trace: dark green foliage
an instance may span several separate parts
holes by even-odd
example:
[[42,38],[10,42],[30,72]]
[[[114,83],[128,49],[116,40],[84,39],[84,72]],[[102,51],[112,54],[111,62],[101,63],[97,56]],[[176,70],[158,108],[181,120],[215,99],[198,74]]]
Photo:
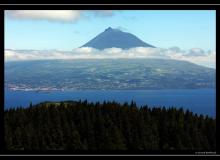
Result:
[[9,150],[180,150],[215,151],[216,147],[216,120],[209,117],[195,115],[188,110],[184,112],[183,109],[169,108],[149,108],[146,106],[138,108],[134,102],[121,104],[114,102],[95,103],[90,103],[86,101],[67,101],[69,102],[51,103],[43,103],[33,106],[31,103],[29,108],[24,108],[10,109],[5,111],[5,132],[6,148]]

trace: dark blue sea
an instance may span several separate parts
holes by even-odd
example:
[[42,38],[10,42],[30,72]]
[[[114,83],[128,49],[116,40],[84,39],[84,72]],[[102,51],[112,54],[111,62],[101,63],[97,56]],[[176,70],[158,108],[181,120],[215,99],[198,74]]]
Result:
[[112,100],[122,103],[126,102],[130,103],[133,99],[137,104],[138,106],[145,105],[152,107],[170,107],[174,106],[179,108],[183,106],[184,110],[188,109],[193,112],[199,114],[208,115],[215,118],[216,112],[216,93],[215,89],[198,89],[164,90],[97,90],[75,91],[58,91],[46,92],[24,91],[14,91],[5,89],[5,109],[12,107],[20,106],[25,107],[29,106],[30,102],[34,104],[45,101],[52,101],[75,100],[79,100],[79,99],[83,100],[87,99],[90,102],[95,102],[99,101],[100,102]]

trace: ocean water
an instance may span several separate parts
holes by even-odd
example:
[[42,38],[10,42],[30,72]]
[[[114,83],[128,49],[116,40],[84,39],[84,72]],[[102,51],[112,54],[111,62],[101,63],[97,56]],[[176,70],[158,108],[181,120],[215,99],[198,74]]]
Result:
[[87,99],[90,102],[96,102],[111,101],[113,100],[122,103],[126,102],[130,103],[133,99],[137,104],[138,106],[147,105],[151,107],[170,107],[174,106],[178,108],[181,107],[185,109],[188,109],[193,112],[199,114],[208,115],[212,117],[216,117],[216,93],[215,89],[184,89],[174,90],[176,89],[170,90],[96,90],[60,91],[45,92],[25,91],[14,91],[5,89],[5,94],[4,105],[5,109],[12,107],[16,107],[20,106],[25,107],[29,106],[30,102],[34,104],[45,101],[53,101],[76,100],[83,100]]

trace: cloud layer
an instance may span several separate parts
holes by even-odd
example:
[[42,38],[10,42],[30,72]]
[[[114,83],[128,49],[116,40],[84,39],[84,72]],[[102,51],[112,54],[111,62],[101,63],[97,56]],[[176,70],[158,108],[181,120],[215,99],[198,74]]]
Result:
[[13,19],[22,20],[43,20],[61,22],[74,22],[76,21],[83,16],[83,13],[88,12],[92,13],[94,16],[105,17],[111,16],[113,15],[113,11],[109,10],[104,10],[90,11],[72,10],[10,10],[9,12],[9,10],[4,13],[6,13],[6,17]]
[[[132,48],[128,50],[123,50],[119,48],[109,48],[101,51],[93,48],[87,47],[77,48],[70,51],[48,50],[15,50],[5,49],[5,60],[8,61],[31,60],[55,59],[113,59],[126,58],[130,59],[139,58],[154,58],[167,59],[182,60],[209,67],[215,68],[216,60],[216,53],[211,51],[206,52],[202,49],[194,48],[187,51],[182,50],[177,47],[173,47],[168,49],[160,48],[150,48],[140,47]],[[196,54],[194,53],[196,50]]]

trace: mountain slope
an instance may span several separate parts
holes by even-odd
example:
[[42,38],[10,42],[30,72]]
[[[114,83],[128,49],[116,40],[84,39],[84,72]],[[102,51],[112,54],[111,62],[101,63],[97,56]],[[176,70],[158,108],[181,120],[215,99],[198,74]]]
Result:
[[41,90],[46,89],[50,90],[57,89],[71,90],[86,89],[135,89],[181,89],[204,88],[215,88],[216,83],[215,78],[216,71],[213,69],[193,64],[189,62],[183,61],[159,59],[116,59],[118,60],[109,59],[95,60],[89,59],[87,60],[59,60],[37,61],[9,62],[5,63],[5,86],[8,88],[25,90],[23,89]]
[[88,42],[81,47],[90,47],[102,50],[106,48],[110,48],[114,47],[118,48],[127,49],[135,47],[155,47],[151,45],[144,42],[137,37],[132,34],[125,32],[123,32],[117,29],[113,29],[110,27],[104,31]]

